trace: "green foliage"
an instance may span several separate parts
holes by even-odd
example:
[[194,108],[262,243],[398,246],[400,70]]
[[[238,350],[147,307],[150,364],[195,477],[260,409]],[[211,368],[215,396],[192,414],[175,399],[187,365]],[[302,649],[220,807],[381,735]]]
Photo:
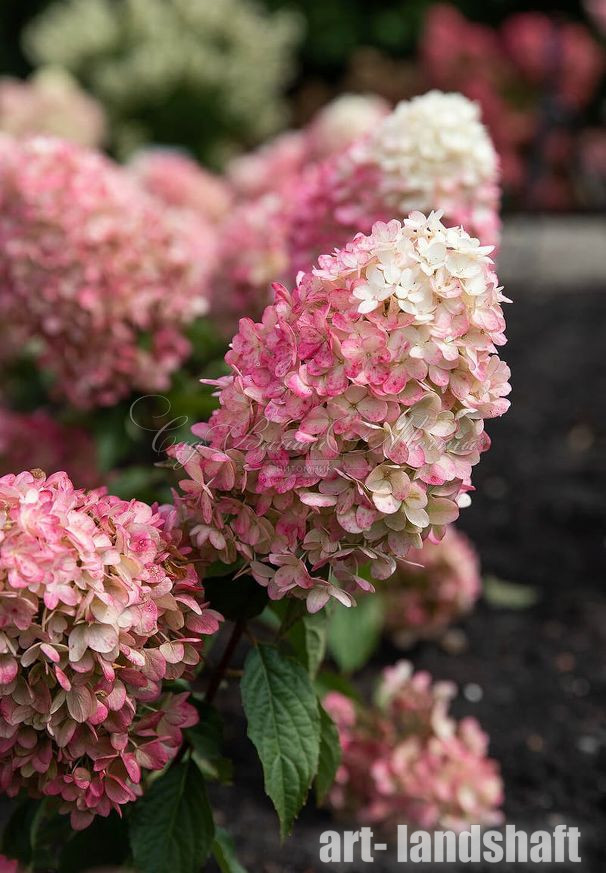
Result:
[[341,748],[337,729],[332,719],[324,708],[320,706],[321,735],[319,760],[315,786],[318,803],[322,803],[334,781],[337,770],[341,760]]
[[172,766],[156,779],[146,793],[137,803],[132,812],[130,823],[130,840],[135,866],[142,873],[198,873],[209,854],[214,840],[214,826],[212,814],[207,798],[204,780],[196,764],[191,760],[186,760]]
[[381,599],[375,595],[361,598],[356,608],[348,608],[339,604],[335,609],[330,622],[328,637],[328,650],[342,671],[352,672],[362,667],[373,654],[379,643],[383,624],[383,607]]
[[327,612],[323,611],[313,615],[306,615],[294,624],[288,633],[288,638],[297,659],[305,668],[312,679],[315,677],[325,655],[327,640],[328,617]]
[[239,862],[235,854],[235,848],[233,840],[229,833],[222,828],[217,828],[212,849],[213,855],[218,866],[222,873],[248,873],[245,869]]
[[193,699],[192,702],[196,705],[200,718],[198,723],[185,731],[185,736],[192,749],[192,758],[205,777],[225,782],[231,780],[233,767],[230,760],[223,756],[222,752],[223,742],[223,723],[219,713],[212,705]]
[[335,691],[360,703],[361,698],[357,690],[348,678],[329,670],[322,670],[318,675],[315,681],[315,685],[318,695],[322,699],[328,692]]
[[492,606],[496,608],[513,609],[527,609],[534,605],[539,599],[539,594],[534,587],[502,580],[494,576],[488,576],[484,580],[483,593],[485,600]]
[[294,821],[304,802],[317,771],[320,751],[320,715],[316,695],[307,672],[295,659],[283,656],[274,646],[260,645],[250,652],[247,658],[241,685],[242,700],[248,723],[248,735],[256,748],[263,767],[266,792],[271,799],[278,814],[282,838],[290,832]]

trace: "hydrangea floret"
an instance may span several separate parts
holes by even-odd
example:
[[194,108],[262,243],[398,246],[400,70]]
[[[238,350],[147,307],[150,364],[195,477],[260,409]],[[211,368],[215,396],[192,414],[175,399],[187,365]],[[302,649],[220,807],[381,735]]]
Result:
[[438,214],[413,213],[403,222],[376,223],[369,236],[359,235],[343,249],[321,257],[313,272],[300,274],[292,292],[276,284],[274,304],[266,309],[261,324],[243,318],[226,359],[232,373],[216,382],[220,406],[208,423],[193,427],[201,443],[176,447],[171,451],[188,476],[182,480],[181,507],[203,561],[240,562],[275,600],[288,595],[306,599],[310,611],[321,609],[331,595],[348,604],[357,590],[373,590],[365,569],[376,579],[388,578],[411,549],[420,549],[425,538],[439,539],[469,499],[471,470],[489,444],[483,421],[508,409],[509,371],[496,352],[504,342],[503,296],[487,248],[460,228],[446,228]]
[[221,617],[206,605],[201,584],[182,544],[173,508],[159,508],[93,491],[76,490],[64,472],[47,476],[39,470],[0,477],[0,789],[13,797],[22,788],[33,796],[58,796],[61,812],[70,813],[73,828],[85,828],[96,815],[106,816],[140,795],[144,772],[162,769],[179,751],[182,729],[197,722],[196,711],[183,694],[162,693],[162,681],[189,673],[200,661],[203,636],[216,632]]
[[429,673],[422,671],[414,673],[409,662],[401,661],[384,671],[378,686],[374,707],[363,707],[338,692],[330,692],[323,703],[337,725],[343,755],[336,779],[328,799],[330,806],[341,815],[355,816],[360,822],[385,827],[405,823],[425,828],[463,829],[470,824],[497,825],[504,819],[499,808],[503,801],[503,789],[497,762],[487,757],[488,738],[474,717],[468,717],[457,722],[449,713],[449,705],[456,692],[455,686],[448,682],[433,682]]

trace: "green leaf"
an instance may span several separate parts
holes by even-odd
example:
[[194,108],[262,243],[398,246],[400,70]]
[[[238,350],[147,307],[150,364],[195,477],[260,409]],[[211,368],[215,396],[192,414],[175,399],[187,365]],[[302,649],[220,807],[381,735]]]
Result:
[[207,798],[204,780],[196,765],[190,760],[172,766],[154,781],[143,798],[136,803],[130,821],[130,839],[135,865],[141,873],[198,873],[209,853],[214,839],[214,826],[212,814]]
[[531,586],[505,581],[493,576],[489,576],[484,579],[483,592],[484,597],[490,605],[497,608],[520,609],[526,609],[532,606],[538,601],[539,597],[537,590]]
[[222,828],[217,828],[212,849],[215,860],[222,873],[248,873],[236,858],[234,842],[230,834]]
[[223,739],[223,725],[221,717],[214,707],[204,702],[193,700],[201,718],[196,725],[186,730],[185,734],[192,748],[192,758],[205,777],[225,782],[231,780],[233,770],[231,761],[222,755]]
[[332,786],[341,760],[341,749],[338,731],[331,717],[321,705],[320,707],[321,735],[319,761],[316,779],[316,794],[318,803],[321,804]]
[[265,588],[260,585],[250,576],[246,575],[234,579],[221,576],[210,578],[205,577],[204,582],[205,594],[211,606],[222,614],[226,618],[233,621],[240,619],[249,619],[261,614],[268,602],[268,596]]
[[243,704],[248,723],[248,735],[256,748],[263,767],[265,790],[271,799],[278,814],[282,838],[291,831],[293,822],[304,802],[318,766],[320,739],[320,717],[317,699],[308,674],[302,666],[292,658],[283,656],[275,647],[260,644],[248,654],[241,686]]
[[369,659],[376,649],[380,640],[383,623],[383,605],[380,597],[370,595],[360,600],[356,607],[348,607],[338,604],[333,613],[328,630],[328,649],[341,670],[348,672],[352,672],[362,667]]
[[336,691],[357,702],[362,702],[361,698],[359,693],[349,679],[337,673],[327,670],[323,670],[317,677],[314,684],[318,695],[321,699],[328,693],[332,691]]
[[307,615],[295,623],[287,635],[297,659],[305,668],[311,677],[315,677],[325,655],[327,638],[327,613],[321,612],[313,615]]

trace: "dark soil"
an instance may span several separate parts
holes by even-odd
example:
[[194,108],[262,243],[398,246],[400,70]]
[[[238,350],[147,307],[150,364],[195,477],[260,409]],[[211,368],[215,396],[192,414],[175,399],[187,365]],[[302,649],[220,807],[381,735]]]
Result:
[[[507,310],[509,343],[505,356],[513,370],[512,409],[504,418],[489,425],[494,445],[481,462],[474,477],[477,490],[472,507],[463,513],[460,524],[478,546],[486,573],[535,587],[540,598],[532,608],[521,610],[497,608],[484,602],[462,626],[469,645],[463,653],[453,656],[434,643],[420,646],[410,654],[417,666],[429,669],[436,678],[452,678],[465,690],[456,706],[457,715],[474,714],[491,736],[491,754],[500,761],[506,788],[507,820],[527,829],[549,829],[560,823],[580,827],[582,864],[557,865],[555,869],[599,873],[606,869],[606,722],[604,718],[606,675],[604,664],[606,625],[606,290],[539,293],[527,288],[507,289],[516,302]],[[319,873],[324,870],[373,869],[387,873],[407,867],[381,854],[373,864],[322,865],[318,859],[319,833],[336,825],[327,812],[304,810],[288,843],[280,847],[276,818],[262,791],[261,772],[248,741],[243,742],[244,727],[237,703],[228,693],[220,704],[234,709],[227,717],[231,749],[237,764],[235,786],[214,791],[221,817],[236,837],[240,858],[252,873]],[[365,686],[383,665],[402,656],[386,645],[360,680]],[[503,871],[538,868],[503,864],[488,869]],[[475,868],[471,865],[448,866],[449,873]]]

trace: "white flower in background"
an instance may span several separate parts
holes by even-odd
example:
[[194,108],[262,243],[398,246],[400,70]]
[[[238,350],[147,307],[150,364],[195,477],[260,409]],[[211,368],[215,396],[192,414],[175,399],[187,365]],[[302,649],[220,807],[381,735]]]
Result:
[[117,126],[113,133],[119,144],[135,138],[150,139],[137,113],[146,118],[166,109],[174,95],[188,95],[189,111],[200,111],[201,136],[220,138],[221,126],[249,141],[259,141],[281,126],[286,119],[286,106],[281,95],[292,71],[294,48],[301,32],[299,16],[287,10],[269,14],[251,0],[123,0],[70,0],[53,4],[30,24],[24,35],[25,49],[34,61],[62,66],[74,74],[107,106]]
[[347,93],[338,97],[325,106],[314,118],[308,129],[308,146],[311,153],[317,158],[326,157],[341,151],[374,129],[390,111],[389,104],[380,96],[373,94],[359,94]]

